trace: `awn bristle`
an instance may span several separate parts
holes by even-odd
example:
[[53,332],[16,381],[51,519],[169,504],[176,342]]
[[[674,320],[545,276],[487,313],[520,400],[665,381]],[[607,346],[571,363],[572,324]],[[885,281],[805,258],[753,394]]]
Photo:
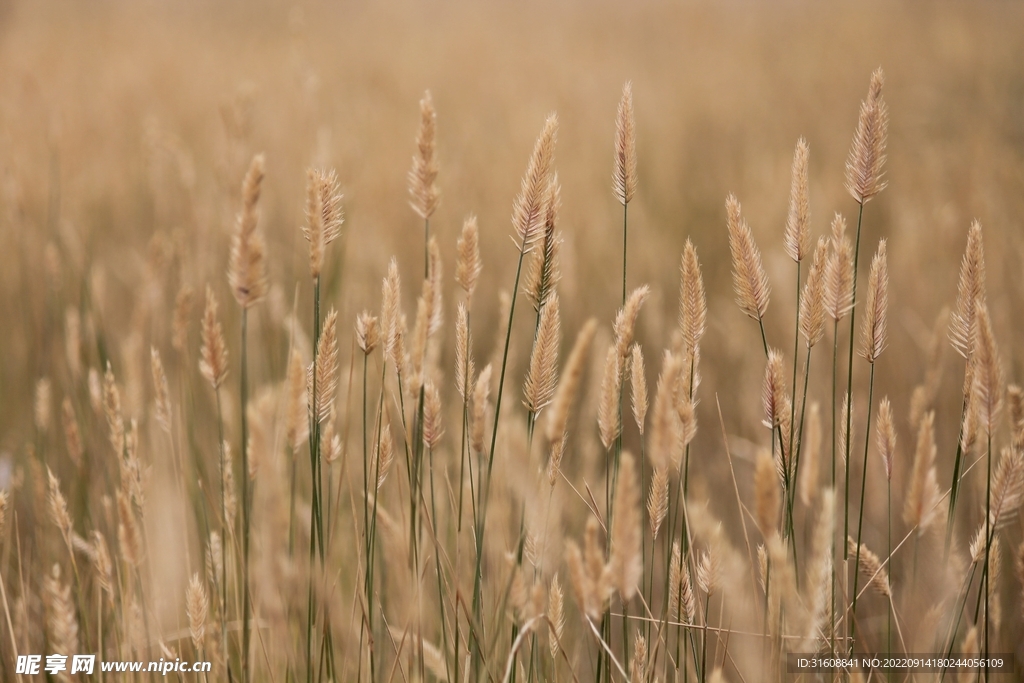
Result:
[[408,174],[409,192],[412,199],[410,204],[415,212],[426,221],[430,218],[439,204],[440,194],[435,181],[439,171],[435,156],[436,114],[430,92],[426,91],[420,102],[420,124],[416,137],[417,155],[413,157],[412,167]]
[[35,424],[36,428],[43,434],[48,430],[51,419],[51,410],[52,398],[51,383],[49,379],[45,377],[37,380],[35,388],[34,414]]
[[644,434],[645,419],[648,408],[648,393],[646,379],[646,373],[643,355],[640,345],[635,342],[631,349],[629,365],[631,388],[631,398],[632,410],[640,435]]
[[885,348],[887,335],[888,281],[886,250],[886,240],[882,239],[879,243],[878,250],[872,261],[869,278],[866,301],[866,316],[862,332],[862,343],[860,353],[869,363],[874,363]]
[[685,351],[697,353],[700,341],[706,329],[706,316],[707,312],[705,290],[700,265],[694,245],[688,238],[685,244],[681,264],[679,327],[681,333]]
[[780,482],[773,457],[765,450],[760,450],[757,454],[754,479],[755,513],[757,524],[764,537],[768,538],[777,533],[781,500]]
[[178,353],[184,353],[188,345],[189,320],[191,316],[194,299],[194,291],[189,285],[183,285],[176,296],[172,322],[172,346]]
[[624,360],[628,356],[629,348],[633,342],[634,333],[636,321],[640,310],[649,295],[651,289],[646,285],[642,285],[631,292],[628,296],[625,304],[619,311],[616,316],[613,327],[615,338],[615,347],[620,359]]
[[254,156],[242,184],[242,208],[237,218],[235,231],[232,240],[229,262],[228,280],[237,301],[242,308],[247,308],[264,299],[269,290],[264,239],[257,231],[258,215],[257,205],[261,192],[261,187],[264,176],[264,156],[259,154]]
[[315,366],[316,380],[316,395],[314,399],[314,414],[317,422],[324,422],[329,416],[337,388],[338,378],[338,351],[336,326],[337,312],[331,308],[324,321],[323,329],[319,338],[317,349],[317,358]]
[[986,302],[986,274],[981,227],[975,220],[969,228],[967,245],[960,268],[956,306],[950,317],[949,338],[956,351],[965,358],[969,358],[974,348],[975,323],[978,301]]
[[852,246],[846,234],[846,221],[837,211],[832,222],[830,245],[832,249],[825,266],[824,307],[832,319],[837,322],[844,317],[853,308],[853,288],[854,282]]
[[531,250],[534,244],[540,237],[544,222],[550,187],[550,180],[558,122],[557,115],[551,113],[546,120],[545,125],[535,144],[526,172],[521,182],[521,189],[513,205],[512,225],[516,232],[520,250],[524,252]]
[[479,230],[476,216],[470,215],[464,222],[461,233],[457,243],[456,281],[466,294],[468,307],[476,287],[482,268],[482,263],[479,248]]
[[992,526],[998,528],[1017,519],[1016,513],[1019,509],[1024,498],[1024,454],[1011,448],[1004,448],[992,479],[990,521]]
[[936,454],[934,427],[935,412],[929,412],[924,417],[919,428],[914,459],[904,506],[903,519],[909,527],[917,527],[919,534],[923,534],[937,519],[939,502],[941,497],[934,465]]
[[598,412],[598,423],[602,444],[606,450],[610,450],[621,432],[621,426],[619,418],[619,403],[621,391],[622,376],[620,355],[614,345],[608,348],[602,378]]
[[637,476],[635,461],[629,452],[621,452],[619,475],[615,493],[614,506],[615,514],[612,520],[610,562],[613,581],[623,600],[628,601],[636,594],[642,575],[641,552],[642,536],[641,491]]
[[820,405],[816,400],[810,404],[807,422],[807,432],[801,446],[801,471],[798,488],[801,501],[805,506],[809,506],[818,492],[819,474],[821,450],[822,430]]
[[62,420],[67,450],[69,458],[79,470],[82,466],[83,448],[81,435],[72,402],[67,396],[62,402]]
[[561,200],[561,191],[557,173],[553,173],[549,186],[543,230],[538,249],[532,258],[525,285],[526,294],[533,303],[535,310],[540,310],[554,293],[561,276],[559,260],[559,253],[562,241],[560,235],[555,232]]
[[740,203],[731,193],[726,199],[727,223],[733,273],[733,282],[738,304],[745,314],[754,319],[760,320],[766,312],[769,303],[770,285],[762,263],[761,255],[756,245],[750,228],[742,216]]
[[[61,579],[61,572],[59,564],[54,563],[51,572],[44,580],[44,598],[47,620],[47,640],[52,651],[59,653],[73,653],[78,652],[78,623],[76,617],[75,601],[72,595],[71,584],[65,585]],[[63,681],[71,678],[62,678]]]
[[791,185],[788,216],[784,236],[784,245],[786,253],[796,262],[801,262],[810,251],[810,217],[808,172],[809,148],[805,138],[800,138],[797,143],[792,164]]
[[993,433],[1003,401],[1003,373],[998,351],[996,346],[987,305],[979,299],[976,303],[976,318],[975,347],[971,355],[974,362],[973,383],[970,401],[978,410],[978,424],[983,427],[989,435]]
[[[886,570],[883,566],[880,558],[862,542],[859,548],[859,568],[861,572],[869,582],[869,584],[876,592],[884,597],[891,597],[891,588]],[[848,551],[851,556],[858,555],[858,543],[852,538],[847,536]]]
[[559,299],[557,294],[553,294],[541,310],[539,325],[531,356],[529,368],[524,387],[524,404],[530,412],[535,415],[552,402],[556,390],[558,350],[561,342]]
[[616,117],[615,160],[615,166],[613,178],[613,186],[616,196],[621,204],[625,205],[629,203],[635,194],[637,179],[636,135],[631,82],[627,81],[624,86]]
[[548,611],[549,637],[549,650],[553,659],[557,656],[559,645],[564,629],[564,594],[557,573],[552,576],[549,590]]
[[425,446],[429,449],[435,449],[444,433],[442,421],[442,405],[439,391],[434,383],[428,380],[424,386],[423,427],[423,438]]
[[804,286],[800,303],[800,329],[809,349],[820,341],[824,334],[825,303],[824,299],[826,262],[828,258],[828,241],[822,236],[817,243],[810,271]]
[[783,365],[783,358],[781,353],[774,349],[770,349],[768,355],[762,388],[762,405],[764,413],[764,419],[762,423],[769,429],[773,429],[781,424],[783,417],[786,392]]
[[379,343],[380,339],[380,332],[378,322],[378,318],[367,311],[364,311],[357,316],[355,328],[356,332],[357,343],[361,351],[368,356],[373,352]]
[[218,304],[211,286],[206,287],[206,303],[202,323],[202,342],[199,366],[202,375],[216,390],[222,385],[228,375],[228,353],[221,325],[217,315]]
[[653,538],[656,539],[661,526],[667,516],[668,508],[669,480],[669,469],[665,467],[659,467],[654,470],[647,503],[647,509]]
[[205,636],[208,607],[208,599],[205,588],[198,573],[194,573],[189,582],[186,595],[186,607],[190,633],[194,647],[197,653],[202,651]]
[[492,367],[489,363],[480,373],[476,381],[472,397],[471,446],[474,452],[483,453],[485,446],[485,435],[486,417],[490,409],[489,402],[489,396],[491,381]]
[[880,67],[872,74],[867,98],[861,104],[859,119],[846,166],[846,189],[857,202],[862,205],[883,190],[887,184],[883,177],[886,158],[886,141],[888,121],[888,108],[882,97],[883,73]]
[[876,437],[878,450],[884,465],[887,480],[891,481],[897,440],[890,400],[885,396],[880,403],[878,411],[878,417]]
[[344,219],[342,204],[342,196],[339,189],[337,176],[334,170],[308,169],[307,176],[306,225],[301,229],[309,244],[310,272],[313,279],[319,278],[322,270],[326,248],[332,242],[339,237]]
[[164,431],[169,434],[171,430],[171,410],[169,386],[160,355],[155,347],[151,347],[151,366],[154,389],[155,417],[157,422]]

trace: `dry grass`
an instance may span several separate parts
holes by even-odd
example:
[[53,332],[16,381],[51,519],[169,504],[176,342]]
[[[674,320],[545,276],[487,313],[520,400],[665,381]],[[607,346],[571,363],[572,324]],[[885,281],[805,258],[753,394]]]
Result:
[[90,7],[59,1],[0,5],[0,246],[9,256],[0,272],[0,387],[0,679],[15,681],[14,654],[99,652],[102,659],[210,659],[216,681],[404,680],[783,680],[787,652],[948,651],[1021,653],[1024,468],[1021,314],[1024,49],[1017,36],[1021,10],[1004,5],[798,4],[769,8],[694,4],[443,5],[201,4],[176,8],[116,2]]

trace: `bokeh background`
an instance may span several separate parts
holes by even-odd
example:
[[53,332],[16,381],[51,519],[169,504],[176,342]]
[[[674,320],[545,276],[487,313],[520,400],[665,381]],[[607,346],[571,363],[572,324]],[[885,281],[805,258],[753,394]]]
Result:
[[[759,387],[764,361],[756,328],[733,304],[723,203],[735,192],[761,246],[775,291],[767,322],[770,343],[792,350],[794,266],[782,249],[793,149],[801,135],[809,141],[813,235],[825,234],[836,210],[855,224],[856,205],[843,188],[845,161],[871,71],[882,66],[890,114],[888,188],[866,208],[862,257],[887,236],[891,272],[890,345],[878,364],[876,396],[889,395],[904,433],[912,388],[923,380],[933,321],[956,295],[956,277],[969,223],[977,218],[985,231],[990,306],[1008,377],[1021,377],[1024,300],[1024,5],[1013,2],[556,2],[389,1],[385,2],[80,2],[4,0],[0,9],[0,488],[15,482],[31,450],[60,452],[57,416],[61,398],[110,358],[126,383],[126,411],[145,421],[150,401],[148,346],[167,348],[175,296],[182,286],[217,289],[227,330],[238,325],[224,275],[240,180],[253,153],[267,154],[261,224],[268,241],[272,294],[255,319],[254,387],[282,379],[295,300],[299,321],[310,319],[306,244],[301,235],[307,166],[335,167],[345,196],[344,240],[328,265],[327,302],[339,309],[346,368],[355,314],[379,307],[381,279],[392,254],[413,283],[422,254],[422,222],[408,206],[407,178],[423,92],[430,89],[437,111],[441,204],[431,223],[452,273],[455,242],[465,216],[478,216],[484,268],[475,316],[481,357],[491,352],[491,330],[499,328],[497,292],[510,287],[515,265],[509,217],[532,144],[549,111],[560,115],[556,164],[561,184],[563,354],[582,321],[595,315],[607,328],[620,302],[621,210],[611,190],[614,113],[624,82],[633,81],[640,181],[630,212],[629,286],[649,282],[653,293],[639,321],[638,340],[654,349],[668,345],[676,314],[679,257],[687,237],[698,247],[709,298],[709,329],[703,348],[696,487],[721,475],[721,431],[735,439],[744,483],[750,479],[752,443],[761,440]],[[958,427],[961,364],[947,348],[937,416],[940,481],[947,480]],[[34,419],[36,382],[50,378],[53,415],[49,434]],[[81,370],[74,371],[64,344],[69,312],[82,320]],[[824,401],[829,369],[824,361],[813,369],[812,389]],[[187,571],[165,567],[170,594],[181,596]],[[518,378],[528,359],[524,341],[512,354]],[[105,438],[101,419],[86,436],[98,451]],[[28,535],[47,521],[29,516],[20,529]],[[897,483],[910,471],[908,461],[897,468]],[[165,359],[172,374],[186,359]],[[714,503],[725,518],[734,503]],[[449,323],[455,287],[449,275]]]

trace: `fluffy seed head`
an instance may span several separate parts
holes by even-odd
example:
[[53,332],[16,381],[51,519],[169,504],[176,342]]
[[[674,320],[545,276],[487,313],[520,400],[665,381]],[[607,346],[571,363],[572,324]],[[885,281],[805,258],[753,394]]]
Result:
[[801,262],[810,250],[810,219],[808,165],[809,149],[805,138],[799,138],[795,151],[792,166],[791,190],[789,204],[789,209],[785,231],[784,243],[786,252],[794,261]]
[[103,408],[108,424],[110,442],[119,459],[124,454],[125,442],[125,428],[120,394],[109,360],[103,380]]
[[809,349],[821,340],[824,334],[825,295],[825,281],[826,261],[828,257],[828,241],[823,237],[818,240],[809,274],[805,283],[800,302],[800,329]]
[[919,534],[923,534],[937,519],[939,502],[941,495],[938,487],[936,471],[934,466],[936,451],[934,428],[934,412],[928,412],[922,420],[919,428],[913,466],[904,506],[903,519],[911,527],[917,527]]
[[247,308],[262,300],[267,294],[269,289],[265,251],[265,244],[261,235],[257,232],[258,214],[257,204],[261,193],[261,187],[264,175],[264,156],[260,154],[253,158],[242,184],[242,208],[236,220],[236,226],[231,245],[228,278],[233,293],[240,306]]
[[863,543],[858,546],[857,542],[848,536],[847,543],[849,555],[858,557],[859,569],[872,588],[883,597],[891,597],[891,588],[887,573],[881,562],[880,558]]
[[337,312],[331,308],[324,321],[323,327],[317,347],[317,356],[315,364],[316,386],[316,392],[314,400],[314,411],[316,418],[319,422],[324,422],[329,416],[335,394],[337,390],[338,372],[337,317]]
[[476,216],[471,215],[465,220],[457,245],[456,281],[466,294],[467,298],[467,306],[473,295],[482,267],[479,248],[479,231]]
[[642,285],[631,292],[628,296],[624,305],[617,313],[613,329],[615,336],[615,348],[621,360],[626,358],[633,340],[636,321],[640,310],[649,295],[651,289],[646,285]]
[[547,119],[544,127],[536,142],[525,174],[522,180],[520,192],[513,205],[512,224],[516,232],[519,247],[522,252],[528,252],[540,237],[543,226],[550,182],[558,120],[556,114],[551,114]]
[[416,137],[417,153],[413,158],[412,166],[408,177],[412,208],[423,220],[428,220],[436,209],[440,199],[440,193],[435,181],[439,170],[435,155],[436,115],[430,92],[426,91],[420,102],[420,125]]
[[549,592],[548,609],[549,635],[549,650],[553,659],[557,656],[560,641],[564,628],[563,591],[557,573],[552,576]]
[[866,301],[866,316],[862,332],[862,343],[860,353],[869,363],[874,363],[885,348],[887,335],[888,281],[888,276],[886,252],[886,240],[882,239],[879,244],[877,253],[873,258],[870,271]]
[[315,280],[321,275],[326,247],[339,237],[344,218],[342,204],[342,196],[339,189],[337,177],[334,170],[308,169],[307,177],[306,226],[303,227],[303,233],[309,244],[310,268],[311,275]]
[[165,432],[170,433],[171,427],[171,408],[168,381],[165,374],[160,355],[155,347],[151,347],[151,366],[154,389],[155,417],[158,423]]
[[969,358],[974,346],[975,322],[977,312],[977,301],[985,302],[987,298],[986,289],[986,274],[981,227],[975,220],[969,228],[967,246],[962,260],[958,283],[956,307],[950,317],[949,338],[956,351],[965,358]]
[[999,528],[1016,519],[1016,512],[1020,509],[1024,495],[1024,454],[1011,448],[1004,448],[994,474],[991,493],[990,525]]
[[427,381],[424,386],[423,431],[423,438],[425,446],[429,449],[436,448],[444,432],[442,421],[442,406],[439,391],[432,381]]
[[524,403],[528,410],[535,415],[551,403],[556,390],[558,350],[561,340],[559,308],[559,300],[557,295],[553,295],[541,310],[539,325],[534,343],[528,372],[524,386]]
[[680,306],[679,317],[679,325],[685,352],[696,352],[706,327],[706,298],[702,274],[695,247],[691,241],[687,238],[681,262]]
[[598,422],[601,441],[606,450],[610,450],[621,431],[618,410],[622,379],[621,364],[621,358],[615,346],[610,346],[607,353],[602,378],[598,412]]
[[206,302],[202,324],[202,339],[201,354],[199,366],[202,376],[217,390],[226,379],[228,371],[228,353],[221,325],[217,315],[218,303],[211,287],[207,286],[206,291]]
[[286,436],[287,442],[293,453],[296,453],[308,434],[307,404],[306,375],[301,355],[297,349],[293,348],[289,355],[289,361],[287,374],[288,398],[286,417]]
[[879,67],[872,75],[867,98],[862,102],[856,131],[846,165],[846,189],[856,201],[862,205],[883,190],[887,184],[883,177],[886,158],[886,143],[888,120],[888,108],[882,97],[883,73]]
[[973,363],[973,383],[970,400],[978,412],[978,424],[985,429],[987,434],[992,434],[1002,407],[1003,395],[1003,371],[992,328],[990,315],[984,302],[977,301],[975,323],[976,329],[974,337],[975,347],[971,355]]
[[648,407],[648,401],[646,377],[646,371],[642,351],[639,344],[634,343],[631,349],[629,366],[631,387],[632,409],[636,424],[641,435],[644,433],[645,419]]
[[731,193],[726,201],[728,231],[733,272],[733,282],[738,304],[745,314],[754,319],[759,320],[764,316],[768,306],[770,294],[770,285],[762,263],[760,252],[755,243],[750,227],[742,217],[740,202]]
[[770,429],[774,429],[781,423],[786,392],[783,365],[783,358],[781,353],[774,349],[770,349],[766,366],[762,390],[762,404],[764,412],[763,424]]
[[877,438],[878,451],[883,461],[887,479],[891,482],[896,444],[896,435],[893,415],[890,402],[887,397],[880,402],[878,415]]
[[632,87],[631,82],[627,81],[624,86],[616,117],[615,164],[615,170],[613,176],[613,185],[616,196],[622,205],[626,205],[633,198],[637,184],[635,124],[633,106]]
[[378,318],[367,311],[364,311],[357,316],[355,328],[358,345],[365,355],[370,355],[377,346],[380,340],[380,333],[378,323]]
[[641,554],[642,532],[640,502],[641,492],[637,477],[633,456],[627,452],[622,452],[620,460],[620,467],[614,502],[615,515],[612,520],[610,562],[612,579],[623,600],[628,602],[636,593],[642,574]]
[[655,468],[667,469],[668,465],[681,459],[682,443],[682,431],[675,397],[681,365],[676,357],[666,351],[656,389],[652,422],[652,432],[649,456]]
[[549,184],[543,229],[539,242],[539,248],[531,259],[530,268],[526,276],[525,290],[528,297],[533,303],[535,310],[540,310],[555,291],[561,276],[559,261],[561,238],[556,232],[557,217],[561,201],[561,193],[557,173],[553,173]]
[[656,539],[661,526],[668,513],[669,473],[668,468],[658,468],[654,471],[647,503],[647,509],[653,538]]
[[826,311],[836,321],[840,320],[853,308],[853,285],[854,281],[852,245],[846,235],[846,223],[841,214],[836,213],[832,222],[831,251],[825,266],[824,304]]
[[475,368],[472,353],[472,344],[469,323],[469,314],[467,302],[460,302],[457,310],[456,335],[456,348],[455,373],[457,389],[465,402],[469,400],[474,380]]
[[489,397],[492,369],[489,363],[480,373],[474,388],[472,400],[471,447],[475,453],[483,453],[485,446],[485,436],[486,416],[489,411]]
[[[554,395],[551,409],[548,414],[545,432],[546,437],[553,451],[557,447],[560,455],[563,448],[570,414],[576,399],[589,356],[591,343],[597,328],[597,321],[591,317],[584,325],[578,333],[572,350],[567,360]],[[557,470],[557,464],[553,459],[551,471],[552,476]]]
[[400,341],[401,329],[400,312],[401,292],[401,282],[396,259],[392,258],[389,265],[387,274],[382,283],[382,291],[381,324],[384,341],[384,355],[394,361],[397,367],[401,367],[404,360],[396,357]]
[[186,608],[189,621],[190,634],[197,653],[201,651],[205,638],[206,622],[208,607],[208,600],[205,588],[198,573],[194,573],[189,582],[186,595]]

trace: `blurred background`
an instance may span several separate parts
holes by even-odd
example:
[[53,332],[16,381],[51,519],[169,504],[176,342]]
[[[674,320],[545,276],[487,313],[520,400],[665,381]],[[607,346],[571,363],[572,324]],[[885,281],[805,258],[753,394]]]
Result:
[[[266,152],[267,177],[261,202],[273,294],[253,322],[262,341],[252,369],[256,386],[283,378],[294,301],[299,321],[309,321],[308,254],[299,227],[304,223],[306,167],[329,166],[337,170],[344,194],[343,245],[329,253],[326,303],[339,309],[344,365],[348,367],[352,323],[359,310],[379,308],[380,281],[393,254],[409,282],[405,310],[410,310],[422,249],[422,220],[409,208],[406,176],[414,153],[420,98],[430,90],[437,110],[440,207],[430,223],[439,238],[451,289],[446,293],[449,328],[456,291],[451,278],[461,222],[471,213],[479,218],[484,268],[474,321],[482,358],[498,328],[498,290],[511,288],[516,252],[509,240],[512,202],[532,146],[548,112],[559,113],[556,167],[561,181],[563,355],[578,328],[591,315],[607,329],[620,303],[621,209],[611,190],[615,110],[625,81],[633,81],[639,158],[639,188],[630,206],[629,285],[651,284],[637,338],[647,346],[652,387],[659,364],[656,350],[668,346],[677,310],[679,258],[686,238],[694,240],[703,268],[709,301],[709,330],[703,348],[699,451],[711,455],[722,449],[716,397],[727,433],[760,441],[760,379],[765,365],[756,326],[733,303],[723,201],[735,192],[762,250],[775,291],[767,319],[769,343],[792,352],[794,266],[782,250],[793,150],[800,136],[809,141],[813,237],[827,233],[834,211],[846,215],[853,229],[858,207],[843,188],[844,166],[871,71],[886,70],[885,98],[890,107],[888,189],[866,206],[860,275],[879,238],[887,237],[890,264],[890,349],[880,359],[875,396],[888,395],[906,433],[910,393],[923,380],[932,328],[943,307],[953,304],[958,268],[972,219],[979,220],[985,233],[990,305],[1007,375],[1021,380],[1024,283],[1024,5],[1018,2],[0,2],[0,489],[30,444],[54,446],[62,440],[37,428],[39,378],[49,378],[55,416],[66,388],[111,359],[126,387],[126,413],[144,418],[152,392],[147,347],[167,345],[176,295],[184,286],[200,295],[208,283],[221,298],[226,330],[238,329],[224,274],[239,185],[252,154]],[[946,371],[937,403],[940,481],[946,481],[955,447],[962,367],[944,343]],[[813,371],[812,395],[824,401],[829,366],[823,356]],[[192,357],[165,360],[171,372],[186,361],[193,374],[200,298],[192,311]],[[76,324],[82,345],[73,362],[64,338]],[[527,363],[525,342],[512,354],[520,374]],[[86,437],[103,445],[103,426]]]

